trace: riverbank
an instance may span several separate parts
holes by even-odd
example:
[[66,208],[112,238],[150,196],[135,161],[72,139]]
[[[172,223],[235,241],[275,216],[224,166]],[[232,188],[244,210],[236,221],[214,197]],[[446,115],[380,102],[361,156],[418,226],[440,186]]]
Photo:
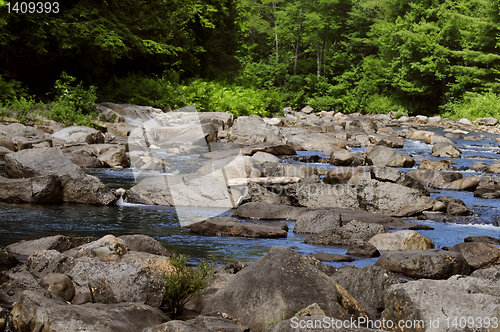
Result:
[[[446,316],[471,314],[462,305],[465,298],[475,304],[476,298],[452,290],[488,284],[489,289],[497,288],[495,276],[500,250],[496,245],[499,189],[496,166],[498,125],[491,122],[478,126],[464,120],[455,122],[423,117],[393,119],[386,115],[363,116],[326,113],[289,112],[284,118],[262,119],[256,116],[235,118],[226,113],[196,113],[190,109],[166,113],[146,107],[105,103],[97,106],[110,121],[102,123],[105,133],[82,127],[57,128],[54,124],[38,128],[6,123],[2,128],[3,165],[2,216],[15,235],[8,241],[57,234],[91,237],[91,241],[107,234],[148,234],[170,250],[180,250],[204,257],[211,252],[228,268],[218,268],[218,280],[199,301],[190,303],[188,308],[198,314],[197,321],[183,323],[173,320],[170,327],[217,329],[207,321],[230,322],[212,315],[221,312],[233,317],[252,330],[292,331],[292,315],[314,303],[314,315],[339,319],[359,318],[392,320],[434,319],[430,307],[442,307]],[[77,254],[66,247],[44,255],[50,258],[42,273],[31,269],[29,260],[52,247],[39,247],[26,255],[29,261],[5,274],[10,279],[0,288],[8,299],[8,284],[27,277],[35,292],[26,292],[18,307],[20,325],[35,321],[24,303],[34,304],[36,309],[61,306],[56,310],[74,310],[59,303],[45,303],[37,296],[42,275],[53,273],[80,275],[73,265],[62,267],[56,262],[62,257],[76,264],[94,264],[97,274],[109,283],[115,302],[134,302],[158,308],[160,304],[130,298],[120,293],[126,286],[112,283],[114,263],[130,269],[127,264],[142,262],[142,267],[158,260],[167,263],[169,258],[128,253],[142,250],[126,243],[117,246],[107,244],[103,246],[118,258],[114,261],[91,254]],[[152,315],[147,324],[160,323],[171,319],[144,308]],[[493,306],[499,299],[490,292],[478,291],[482,298]],[[435,295],[442,300],[416,300],[420,290]],[[36,233],[46,218],[56,227]],[[79,287],[90,287],[99,281],[82,279]],[[262,309],[256,309],[255,294],[268,294],[259,300]],[[90,302],[111,305],[98,297],[95,293]],[[237,268],[233,265],[241,260],[254,262]],[[495,316],[481,307],[476,314]],[[151,290],[132,291],[147,297]],[[153,296],[162,297],[160,283]],[[32,214],[29,218],[14,217],[18,213]],[[59,319],[48,310],[52,323]],[[317,289],[334,295],[325,298]],[[25,228],[8,224],[21,224],[26,219]],[[368,294],[367,289],[377,289],[376,294]],[[400,301],[411,303],[400,309]],[[306,290],[295,290],[300,283]],[[14,291],[20,296],[24,288]]]

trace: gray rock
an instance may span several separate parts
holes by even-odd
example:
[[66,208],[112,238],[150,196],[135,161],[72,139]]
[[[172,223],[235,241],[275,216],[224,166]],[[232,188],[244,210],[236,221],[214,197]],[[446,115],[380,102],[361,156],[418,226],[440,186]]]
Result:
[[385,294],[391,285],[403,283],[395,274],[379,266],[368,265],[360,268],[344,266],[333,274],[331,278],[344,288],[360,302],[366,307],[375,309],[377,318],[384,308],[384,300]]
[[30,272],[33,276],[37,278],[41,278],[48,274],[64,274],[70,271],[74,266],[75,262],[73,258],[59,252],[55,250],[44,250],[35,253],[30,256],[27,260],[25,266],[28,272]]
[[251,218],[269,220],[284,220],[295,219],[308,210],[306,208],[283,205],[268,204],[259,202],[249,202],[241,205],[235,210],[233,211],[233,215],[237,217],[244,218]]
[[[418,321],[423,323],[417,331],[448,332],[468,331],[468,327],[464,327],[464,322],[460,323],[462,317],[480,318],[482,323],[484,317],[498,317],[498,311],[500,307],[500,297],[496,294],[489,294],[478,287],[477,282],[470,280],[476,278],[465,278],[456,275],[448,280],[420,280],[392,286],[386,294],[385,303],[385,309],[382,314],[382,318],[388,321],[399,322],[400,320],[413,322]],[[475,328],[471,328],[470,331],[488,331],[477,324]],[[453,325],[455,318],[457,324]]]
[[307,255],[316,259],[322,262],[352,262],[356,260],[356,258],[338,254],[332,254],[320,252],[320,253],[311,254]]
[[271,162],[272,163],[277,163],[280,161],[278,157],[277,157],[272,154],[265,152],[259,152],[261,151],[257,152],[251,157],[260,164],[262,165],[262,164]]
[[457,274],[461,274],[466,275],[470,273],[471,268],[461,253],[430,249],[427,250],[393,251],[384,253],[377,261],[375,265],[380,266],[392,272],[399,273],[416,278],[445,279]]
[[104,137],[102,133],[96,129],[82,126],[70,126],[56,132],[51,135],[54,138],[62,139],[67,142],[76,143],[84,143],[93,144],[104,143]]
[[107,167],[121,167],[126,168],[130,166],[130,161],[126,154],[126,151],[124,147],[119,147],[115,148],[109,149],[97,158]]
[[86,174],[76,165],[72,163],[70,159],[65,156],[59,148],[38,148],[36,149],[24,150],[14,153],[6,155],[5,160],[5,171],[7,175],[14,178],[33,177],[44,175],[55,175],[59,177],[62,188],[62,197],[64,202],[77,203],[83,203],[101,205],[108,205],[112,203],[116,200],[115,196],[111,193],[110,189],[97,178]]
[[382,146],[377,146],[373,147],[369,147],[364,151],[367,155],[367,159],[374,165],[381,165],[391,167],[411,167],[415,164],[415,160],[411,157],[405,153],[399,152],[390,148]]
[[276,127],[267,125],[263,120],[263,119],[256,115],[244,116],[239,117],[234,121],[231,134],[229,138],[230,141],[245,143],[279,142],[281,142],[281,136],[278,128]]
[[65,153],[66,156],[75,164],[83,168],[101,168],[105,166],[103,162],[97,158],[87,155],[72,153]]
[[167,332],[171,331],[180,332],[213,332],[208,329],[194,324],[190,322],[183,321],[177,320],[173,320],[156,326],[145,328],[140,332]]
[[0,201],[12,203],[54,203],[62,201],[63,198],[60,178],[55,175],[43,175],[31,178],[13,179],[8,179],[0,176]]
[[58,273],[51,273],[44,276],[40,281],[40,285],[44,288],[53,293],[57,295],[66,301],[71,301],[74,296],[75,292],[75,288],[70,278],[66,275]]
[[487,176],[484,176],[474,192],[474,196],[487,199],[496,198],[500,198],[500,178]]
[[222,179],[208,175],[192,174],[180,174],[173,176],[159,176],[146,178],[142,180],[135,186],[129,189],[141,199],[151,205],[178,206],[219,207],[231,209],[240,197],[230,197],[226,182]]
[[395,183],[381,182],[374,180],[369,180],[358,186],[358,193],[357,198],[361,209],[370,212],[394,216],[410,216],[419,213],[423,211],[432,209],[434,202],[432,198],[423,195],[421,191],[404,186]]
[[380,224],[362,223],[357,221],[353,221],[343,226],[326,230],[318,234],[314,234],[307,237],[304,242],[309,244],[332,245],[348,245],[353,241],[360,240],[367,241],[377,234],[385,233],[385,228]]
[[140,261],[134,262],[120,261],[122,262],[102,262],[96,259],[87,257],[83,257],[76,260],[74,267],[67,274],[72,279],[76,289],[76,293],[84,293],[89,291],[91,285],[107,281],[109,288],[113,293],[116,298],[117,302],[133,302],[145,304],[154,307],[159,307],[163,299],[163,291],[165,284],[159,268],[153,269],[155,263],[147,264]]
[[350,242],[348,249],[346,253],[348,255],[364,257],[372,258],[373,257],[379,257],[380,253],[376,247],[369,243],[365,241],[361,240],[355,240]]
[[370,168],[371,178],[377,180],[381,182],[389,182],[405,186],[412,189],[416,189],[424,195],[428,195],[427,191],[422,184],[410,176],[396,169],[390,167],[380,166],[374,166]]
[[6,250],[16,255],[25,256],[29,256],[37,252],[40,252],[46,250],[56,250],[60,252],[66,251],[81,245],[90,242],[90,238],[78,237],[68,237],[60,235],[55,235],[34,240],[23,240],[19,242],[14,243],[5,247]]
[[194,319],[187,321],[202,328],[206,328],[210,331],[219,332],[249,332],[250,330],[248,327],[238,324],[238,322],[229,318],[225,318],[218,316],[217,317],[211,316],[198,316]]
[[355,316],[361,314],[362,308],[354,299],[327,276],[309,263],[306,258],[288,248],[274,247],[267,254],[232,277],[211,299],[210,303],[203,309],[202,313],[206,312],[219,311],[234,317],[254,331],[266,329],[266,324],[274,320],[289,319],[297,312],[313,303],[317,303],[325,312],[328,316],[340,319],[350,319],[348,311]]
[[376,247],[380,251],[392,251],[430,249],[434,249],[434,244],[431,239],[428,238],[421,235],[415,231],[411,230],[404,230],[402,231],[398,231],[391,233],[378,234],[371,238],[368,242]]
[[500,264],[500,248],[494,244],[481,242],[470,242],[466,243],[461,243],[457,244],[448,250],[461,253],[462,255],[468,263],[470,265],[475,269],[479,269],[491,267],[493,265]]
[[28,290],[43,291],[44,289],[39,285],[37,281],[27,270],[25,266],[19,266],[7,271],[4,275],[7,279],[7,281],[0,285],[0,307],[7,309],[12,309],[14,303],[19,300],[23,292]]
[[106,305],[93,303],[82,306],[76,306],[68,304],[59,297],[31,291],[26,291],[14,307],[12,313],[13,317],[12,324],[15,331],[66,332],[88,331],[99,332],[136,332],[169,320],[159,309],[138,303],[123,303]]
[[191,232],[195,234],[202,234],[216,236],[233,236],[257,238],[280,238],[287,237],[287,228],[285,224],[274,226],[274,225],[248,224],[233,218],[219,217],[214,217],[216,218],[209,219],[202,222],[196,223],[190,225]]
[[143,252],[152,254],[157,255],[170,256],[170,252],[159,242],[150,236],[138,234],[136,235],[126,235],[118,237],[118,239],[122,240],[128,249],[132,251]]
[[319,209],[317,210],[310,210],[302,214],[297,218],[294,229],[294,233],[305,234],[313,234],[320,233],[326,230],[337,227],[341,227],[341,216],[339,212],[333,209]]
[[498,245],[500,245],[500,239],[488,236],[469,236],[464,239],[464,242],[481,242],[490,243]]
[[2,270],[9,267],[12,267],[18,264],[19,262],[17,258],[11,253],[8,251],[4,249],[3,249],[1,250],[0,251],[0,269],[2,269]]
[[461,151],[452,144],[446,143],[435,143],[432,148],[432,152],[431,156],[433,157],[444,158],[461,158]]
[[350,166],[354,159],[354,156],[349,151],[345,150],[333,150],[330,156],[330,164],[337,166]]

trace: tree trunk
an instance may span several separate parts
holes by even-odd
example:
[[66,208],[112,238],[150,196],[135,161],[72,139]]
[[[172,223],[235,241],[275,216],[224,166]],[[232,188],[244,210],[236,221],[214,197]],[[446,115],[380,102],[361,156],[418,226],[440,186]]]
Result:
[[299,47],[301,38],[302,24],[302,9],[301,7],[299,14],[299,28],[297,34],[297,39],[295,48],[294,67],[294,71],[293,76],[297,75],[297,68],[299,51]]

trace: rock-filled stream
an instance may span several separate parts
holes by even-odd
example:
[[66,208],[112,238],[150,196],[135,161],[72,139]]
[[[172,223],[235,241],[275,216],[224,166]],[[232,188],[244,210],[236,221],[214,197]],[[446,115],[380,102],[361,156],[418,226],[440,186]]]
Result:
[[[92,237],[97,238],[105,235],[144,234],[152,236],[169,249],[176,250],[189,254],[193,264],[212,254],[218,263],[223,264],[239,261],[252,261],[262,256],[273,246],[292,247],[301,254],[322,252],[336,254],[345,254],[345,247],[312,245],[303,242],[307,235],[293,233],[294,221],[286,221],[289,227],[287,238],[272,239],[204,236],[192,234],[188,229],[180,227],[175,209],[170,207],[133,204],[120,201],[117,206],[100,207],[81,204],[0,204],[0,247],[24,239],[37,238],[57,234]],[[430,238],[438,248],[454,245],[463,241],[465,237],[475,235],[486,235],[500,238],[500,205],[497,199],[483,199],[474,197],[473,192],[442,190],[431,195],[431,197],[446,195],[463,200],[476,215],[450,220],[441,220],[420,218],[410,220],[414,223],[430,226],[435,230],[418,230],[419,233]],[[478,140],[452,139],[457,147],[462,150],[462,158],[454,159],[456,169],[465,177],[479,174],[468,169],[475,161],[483,161],[490,164],[497,158],[500,148],[495,142],[495,136],[485,133],[471,133],[467,136],[479,136]],[[134,175],[130,169],[87,169],[87,173],[98,177],[112,189],[124,188],[128,189],[136,184]],[[405,139],[404,148],[398,150],[416,158],[439,160],[430,156],[432,146],[418,141]],[[191,208],[183,212],[197,217],[212,216],[215,212],[200,208]],[[338,267],[342,264],[352,264],[359,267],[376,262],[376,258],[357,260],[351,263],[328,263]],[[173,166],[177,172],[190,172],[196,163],[187,163],[191,166]],[[308,165],[330,168],[335,167],[327,163],[309,163]],[[441,135],[447,134],[440,128],[425,128]],[[299,156],[322,154],[311,151],[300,151]],[[417,165],[413,168],[400,170],[406,172],[416,169]],[[354,148],[353,151],[361,151],[365,148]],[[302,163],[286,159],[293,163]]]

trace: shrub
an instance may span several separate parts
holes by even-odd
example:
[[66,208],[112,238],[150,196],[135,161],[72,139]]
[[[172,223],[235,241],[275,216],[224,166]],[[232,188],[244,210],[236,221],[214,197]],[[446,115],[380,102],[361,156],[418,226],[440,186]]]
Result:
[[210,284],[214,277],[212,270],[214,265],[213,260],[203,260],[196,268],[187,266],[188,256],[183,254],[173,254],[170,258],[170,262],[175,271],[162,275],[166,282],[166,287],[164,293],[163,308],[169,313],[176,315],[181,314],[186,303],[196,295],[201,294],[206,287]]
[[97,88],[94,86],[90,86],[89,90],[83,87],[81,81],[77,86],[72,86],[72,84],[77,78],[68,75],[64,72],[62,72],[60,79],[56,80],[54,87],[55,96],[55,101],[49,111],[49,116],[54,120],[62,123],[66,125],[72,125],[74,124],[86,126],[93,126],[92,120],[93,120],[96,113],[95,101],[97,100],[96,92]]
[[35,121],[36,113],[41,113],[45,106],[42,102],[36,102],[33,97],[23,98],[25,97],[21,97],[12,101],[8,106],[13,112],[12,116],[16,117],[19,122],[26,125],[31,121]]
[[467,118],[471,120],[474,120],[478,118],[489,117],[500,119],[500,95],[490,92],[488,92],[483,94],[467,92],[461,100],[457,100],[446,104],[441,108],[446,111],[442,116],[452,119]]
[[28,98],[28,95],[23,87],[21,82],[13,80],[6,81],[1,74],[0,76],[0,103],[5,105],[14,101],[21,98]]

